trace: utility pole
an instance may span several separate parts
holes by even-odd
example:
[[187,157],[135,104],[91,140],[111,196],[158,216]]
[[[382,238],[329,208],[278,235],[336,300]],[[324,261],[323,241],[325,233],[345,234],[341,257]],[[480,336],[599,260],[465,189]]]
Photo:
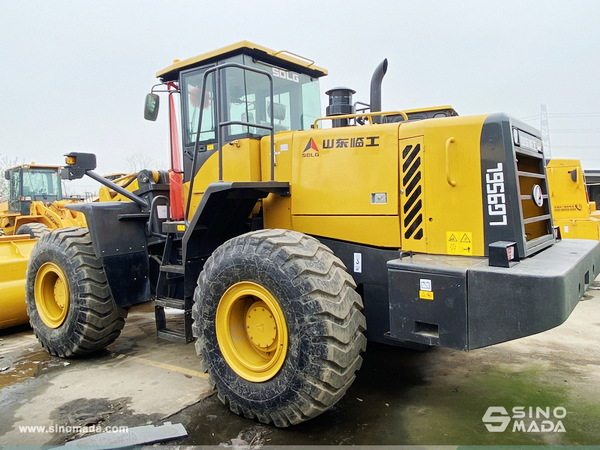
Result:
[[546,106],[545,104],[541,104],[541,112],[540,116],[541,124],[541,132],[543,145],[544,155],[547,163],[551,158],[551,152],[550,139]]

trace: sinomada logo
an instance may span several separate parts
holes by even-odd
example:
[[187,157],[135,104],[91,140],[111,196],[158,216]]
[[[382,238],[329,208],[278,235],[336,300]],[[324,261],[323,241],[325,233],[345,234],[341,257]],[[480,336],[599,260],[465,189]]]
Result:
[[492,406],[487,409],[482,419],[486,427],[489,432],[503,432],[507,430],[512,421],[512,432],[564,432],[566,431],[562,422],[567,413],[565,407],[533,407],[517,406],[513,407],[510,414],[504,407],[498,406]]

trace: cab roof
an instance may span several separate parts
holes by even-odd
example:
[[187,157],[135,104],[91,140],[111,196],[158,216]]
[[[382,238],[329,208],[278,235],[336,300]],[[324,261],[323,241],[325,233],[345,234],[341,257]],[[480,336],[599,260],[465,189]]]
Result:
[[32,162],[31,164],[24,164],[12,167],[5,170],[9,171],[17,169],[26,169],[24,170],[31,169],[53,169],[57,171],[61,171],[61,166],[48,165],[44,165],[36,164]]
[[244,53],[261,60],[293,71],[304,73],[316,78],[327,75],[327,70],[316,66],[313,61],[285,50],[277,51],[246,41],[241,42],[190,58],[183,60],[175,60],[173,64],[157,72],[156,76],[164,81],[173,81],[178,79],[179,73],[183,70],[212,63],[233,56]]

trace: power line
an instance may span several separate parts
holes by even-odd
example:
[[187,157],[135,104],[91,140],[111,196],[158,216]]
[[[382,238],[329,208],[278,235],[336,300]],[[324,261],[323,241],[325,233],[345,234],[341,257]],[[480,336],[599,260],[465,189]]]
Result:
[[596,129],[591,128],[589,129],[552,129],[551,127],[550,132],[553,133],[595,133],[600,132],[600,129],[596,128]]
[[[549,118],[587,118],[600,117],[600,112],[584,112],[582,113],[554,113],[546,115]],[[540,114],[536,114],[538,115],[528,116],[520,119],[526,121],[534,120],[540,118]]]
[[559,113],[549,114],[549,117],[554,118],[571,117],[575,118],[592,117],[600,117],[600,113],[596,112],[588,112],[586,113]]
[[552,146],[555,148],[575,149],[594,150],[600,150],[600,146],[596,146],[576,145],[556,145],[556,144]]

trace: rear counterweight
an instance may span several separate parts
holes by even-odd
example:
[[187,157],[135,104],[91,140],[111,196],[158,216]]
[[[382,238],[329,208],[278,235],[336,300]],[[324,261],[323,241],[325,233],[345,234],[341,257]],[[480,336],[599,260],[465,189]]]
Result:
[[388,261],[390,317],[390,336],[396,339],[424,344],[471,350],[542,332],[559,325],[567,319],[591,282],[598,274],[600,266],[600,243],[589,240],[569,240],[560,242],[532,257],[528,258],[509,268],[491,267],[485,258],[466,258],[432,255],[418,255],[408,258]]

